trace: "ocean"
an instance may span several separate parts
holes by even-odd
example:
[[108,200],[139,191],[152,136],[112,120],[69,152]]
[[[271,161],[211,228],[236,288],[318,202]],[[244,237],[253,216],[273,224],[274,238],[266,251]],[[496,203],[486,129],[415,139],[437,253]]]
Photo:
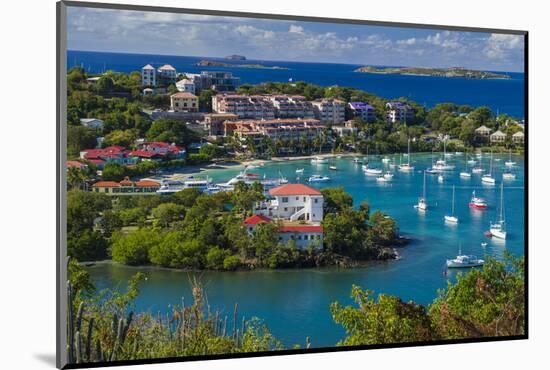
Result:
[[[272,82],[303,81],[324,86],[334,85],[357,88],[389,99],[407,97],[429,108],[439,103],[446,102],[469,105],[473,107],[488,106],[495,112],[504,113],[517,118],[524,118],[524,73],[508,73],[512,78],[507,80],[501,79],[480,80],[461,78],[446,78],[440,77],[357,73],[352,71],[363,65],[353,64],[319,63],[253,60],[239,62],[210,57],[196,57],[80,51],[69,50],[67,56],[67,67],[81,66],[90,73],[97,73],[107,70],[122,72],[140,71],[143,66],[149,63],[155,66],[163,64],[171,64],[180,72],[199,73],[204,70],[228,71],[241,78],[241,83],[255,84],[272,81]],[[284,67],[289,69],[261,69],[230,67],[200,67],[195,64],[202,59],[217,60],[232,64],[242,63]]]

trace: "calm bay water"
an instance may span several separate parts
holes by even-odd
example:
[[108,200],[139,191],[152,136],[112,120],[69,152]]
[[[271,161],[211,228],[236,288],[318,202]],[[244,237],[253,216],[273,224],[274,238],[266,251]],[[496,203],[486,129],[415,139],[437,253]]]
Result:
[[487,80],[397,75],[387,75],[352,72],[362,65],[348,64],[314,63],[250,60],[244,63],[258,63],[268,66],[277,66],[289,68],[276,70],[229,67],[200,67],[195,64],[202,59],[221,60],[226,63],[240,63],[211,57],[195,57],[75,51],[69,50],[67,56],[67,64],[69,68],[73,66],[83,66],[88,72],[96,73],[111,69],[120,72],[140,71],[143,66],[150,62],[155,66],[167,63],[171,64],[180,72],[199,73],[204,70],[228,71],[241,78],[242,83],[256,84],[268,81],[286,82],[291,78],[295,81],[304,81],[324,86],[338,85],[358,88],[389,99],[406,97],[432,108],[436,103],[447,102],[476,106],[488,106],[496,112],[504,113],[519,118],[524,118],[524,73],[508,73],[512,78],[508,80],[491,79]]
[[[494,155],[493,171],[497,186],[482,185],[478,174],[468,180],[460,179],[459,172],[466,166],[463,155],[447,159],[458,167],[453,171],[446,173],[444,183],[438,183],[437,176],[427,176],[427,194],[429,209],[426,213],[418,213],[413,207],[422,191],[423,176],[421,170],[431,165],[431,154],[412,155],[415,172],[410,174],[396,172],[391,184],[379,184],[374,177],[364,175],[360,166],[353,163],[351,158],[333,159],[339,171],[330,171],[327,165],[312,165],[307,161],[294,161],[271,163],[252,171],[270,177],[278,177],[280,173],[292,182],[301,182],[312,174],[330,175],[333,181],[313,186],[324,187],[343,186],[353,197],[356,204],[366,199],[373,209],[380,209],[396,219],[402,235],[412,238],[411,243],[398,250],[402,258],[396,261],[373,263],[366,267],[353,269],[324,268],[320,269],[237,272],[202,272],[202,279],[205,284],[211,310],[221,310],[231,318],[234,303],[238,302],[240,312],[248,318],[255,316],[262,318],[276,336],[288,346],[298,343],[304,345],[306,336],[310,336],[314,347],[332,346],[345,335],[344,331],[332,321],[328,304],[337,300],[345,304],[351,303],[349,295],[353,283],[380,293],[395,294],[403,299],[428,304],[436,297],[437,291],[456,277],[456,270],[444,274],[445,259],[456,256],[460,246],[463,253],[501,258],[506,250],[517,256],[524,254],[524,182],[523,157],[513,157],[517,164],[514,168],[517,178],[504,182],[504,196],[508,235],[507,241],[489,240],[482,235],[489,227],[489,222],[496,219],[504,164],[507,155]],[[189,272],[149,268],[134,268],[115,265],[98,265],[88,268],[98,288],[124,286],[127,279],[137,271],[144,271],[148,277],[136,302],[138,311],[169,312],[169,304],[180,304],[182,296],[190,303]],[[458,225],[445,224],[442,217],[451,210],[452,185],[456,188],[456,214],[460,220]],[[238,168],[223,170],[210,170],[205,173],[216,182],[225,181],[238,173]],[[467,206],[473,190],[488,201],[488,210],[472,210]],[[371,156],[370,161],[372,165],[383,167],[379,157]],[[296,178],[295,171],[299,168],[305,168],[303,178]],[[481,163],[488,169],[489,157],[485,155]],[[482,241],[488,243],[486,247],[481,246]],[[399,157],[394,155],[395,160],[399,164]]]

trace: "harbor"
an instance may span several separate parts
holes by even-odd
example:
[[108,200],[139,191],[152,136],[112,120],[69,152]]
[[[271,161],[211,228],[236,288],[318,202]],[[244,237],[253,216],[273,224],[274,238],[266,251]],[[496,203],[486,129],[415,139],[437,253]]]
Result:
[[[400,154],[368,157],[369,166],[389,171],[393,174],[391,181],[379,182],[376,176],[366,175],[361,165],[368,160],[365,156],[332,156],[324,163],[312,164],[310,159],[257,162],[248,172],[272,179],[283,177],[292,183],[302,183],[318,188],[342,186],[352,196],[356,205],[366,200],[372,209],[379,209],[395,219],[399,225],[401,234],[411,240],[406,246],[398,248],[399,259],[386,262],[370,262],[361,267],[348,269],[328,268],[268,270],[225,272],[204,271],[195,273],[203,280],[211,307],[228,313],[237,302],[240,312],[247,317],[259,316],[287,346],[303,342],[305,336],[311,336],[313,347],[331,346],[344,336],[342,329],[331,321],[329,304],[334,301],[350,303],[349,291],[352,284],[381,293],[397,295],[402,299],[428,304],[436,297],[438,289],[442,289],[464,269],[446,269],[446,261],[455,258],[458,252],[485,260],[490,257],[501,259],[506,251],[518,256],[524,255],[524,168],[523,157],[504,153],[493,154],[493,175],[497,185],[482,184],[481,175],[471,172],[477,165],[488,171],[490,153],[474,156],[476,163],[464,161],[465,153],[449,153],[445,158],[446,164],[455,168],[442,172],[446,180],[442,183],[434,176],[426,176],[425,198],[428,208],[422,212],[414,207],[423,193],[424,171],[432,167],[432,153],[410,153],[411,171],[399,171]],[[149,276],[136,302],[137,310],[167,313],[170,305],[180,303],[182,297],[190,298],[189,276],[195,272],[147,267],[130,267],[114,264],[98,264],[87,268],[98,288],[123,288],[128,277],[140,270]],[[193,176],[209,180],[215,184],[227,182],[242,172],[244,165],[205,170]],[[501,191],[502,182],[507,233],[506,239],[488,238],[485,234],[500,217]],[[456,223],[444,221],[452,207],[454,186],[454,216],[460,220]],[[330,182],[307,182],[310,176],[330,176]],[[471,207],[473,191],[477,199],[485,202],[485,207]],[[514,180],[507,180],[502,177],[510,169],[516,176]],[[464,171],[472,174],[468,179],[459,175]],[[505,165],[505,161],[516,163],[510,167]],[[329,170],[330,165],[337,167],[337,171]]]

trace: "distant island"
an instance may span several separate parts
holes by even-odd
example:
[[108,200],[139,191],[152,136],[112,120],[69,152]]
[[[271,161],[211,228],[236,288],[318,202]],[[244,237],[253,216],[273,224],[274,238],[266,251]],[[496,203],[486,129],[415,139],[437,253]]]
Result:
[[243,68],[266,69],[270,69],[285,70],[289,68],[277,66],[267,66],[259,64],[232,64],[218,61],[206,60],[201,60],[195,65],[200,66],[211,66],[216,67],[239,68]]
[[472,70],[461,67],[441,68],[402,67],[384,67],[364,66],[353,71],[356,72],[366,73],[389,74],[413,75],[420,76],[432,76],[441,77],[458,78],[487,79],[510,79],[511,77],[506,74],[484,71]]
[[225,59],[230,60],[238,60],[242,61],[246,60],[246,58],[245,56],[233,54],[233,55],[226,56]]

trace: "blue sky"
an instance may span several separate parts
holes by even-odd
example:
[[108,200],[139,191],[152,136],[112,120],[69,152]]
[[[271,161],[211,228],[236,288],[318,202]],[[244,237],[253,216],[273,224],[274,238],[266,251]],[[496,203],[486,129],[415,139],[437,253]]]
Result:
[[68,49],[79,50],[173,55],[222,57],[231,54],[245,55],[248,59],[346,63],[353,64],[428,67],[442,67],[461,66],[474,69],[502,71],[523,71],[524,37],[514,35],[387,27],[227,17],[68,7]]

